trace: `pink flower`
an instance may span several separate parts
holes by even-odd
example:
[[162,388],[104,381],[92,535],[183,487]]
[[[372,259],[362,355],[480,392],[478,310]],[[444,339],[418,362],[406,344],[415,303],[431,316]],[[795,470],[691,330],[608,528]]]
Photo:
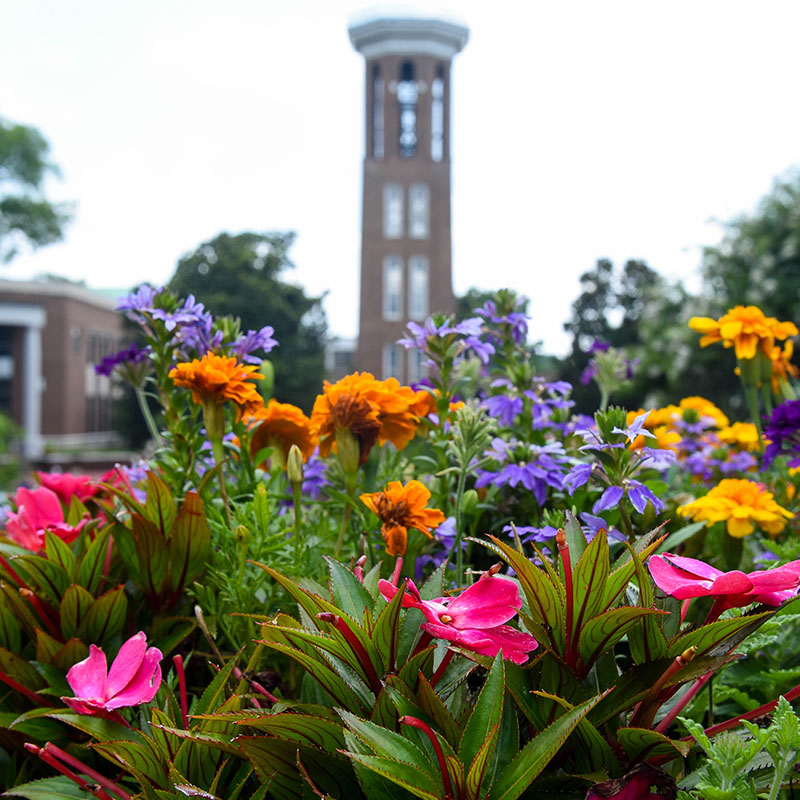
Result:
[[699,560],[666,553],[649,559],[648,565],[656,585],[667,594],[681,600],[698,597],[712,596],[719,599],[723,608],[739,607],[759,603],[775,606],[796,595],[800,586],[800,560],[767,570],[758,570],[748,573],[739,571],[723,572]]
[[[434,637],[442,638],[483,655],[494,656],[502,650],[504,658],[520,664],[527,660],[529,653],[539,645],[534,637],[503,624],[512,618],[521,607],[522,603],[517,585],[509,579],[485,574],[474,584],[455,598],[441,598],[431,601],[422,600],[415,584],[409,580],[406,584],[406,592],[402,601],[403,606],[420,609],[428,621],[422,624],[422,629]],[[391,599],[399,589],[386,580],[380,580],[379,589],[385,598]]]
[[65,524],[63,509],[56,494],[46,487],[39,487],[33,490],[21,487],[13,498],[17,511],[8,514],[6,522],[6,534],[15,543],[29,550],[40,551],[45,547],[45,531],[50,530],[66,542],[72,542],[89,519],[88,515],[75,528]]
[[42,486],[54,491],[65,505],[69,506],[72,497],[76,495],[82,503],[99,492],[99,488],[88,475],[74,475],[70,473],[56,473],[36,472],[37,476]]
[[109,670],[104,652],[95,645],[91,645],[88,658],[72,666],[67,674],[67,680],[75,696],[60,698],[68,705],[80,714],[95,714],[152,701],[162,681],[160,662],[163,656],[157,647],[148,648],[145,633],[141,631],[123,643]]

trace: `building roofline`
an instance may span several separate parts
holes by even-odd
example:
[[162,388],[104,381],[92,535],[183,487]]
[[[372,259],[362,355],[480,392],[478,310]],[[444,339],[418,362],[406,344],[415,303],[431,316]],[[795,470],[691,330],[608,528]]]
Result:
[[446,20],[417,17],[382,17],[350,25],[348,31],[350,40],[354,48],[368,59],[393,54],[429,54],[449,59],[462,50],[469,38],[469,30],[463,26]]
[[0,297],[11,295],[38,295],[44,297],[64,297],[85,303],[106,310],[116,310],[117,301],[103,295],[86,287],[68,283],[50,282],[0,280]]

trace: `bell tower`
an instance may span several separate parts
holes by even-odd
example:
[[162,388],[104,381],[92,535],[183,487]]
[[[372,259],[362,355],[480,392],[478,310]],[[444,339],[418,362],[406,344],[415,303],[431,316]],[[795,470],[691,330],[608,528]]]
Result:
[[363,190],[359,333],[354,367],[383,378],[393,376],[409,384],[425,375],[418,353],[396,344],[410,319],[421,323],[430,313],[454,311],[451,269],[451,188],[450,143],[451,61],[468,41],[467,28],[440,20],[416,18],[381,18],[350,26],[349,35],[354,48],[365,57],[366,148],[363,165]]

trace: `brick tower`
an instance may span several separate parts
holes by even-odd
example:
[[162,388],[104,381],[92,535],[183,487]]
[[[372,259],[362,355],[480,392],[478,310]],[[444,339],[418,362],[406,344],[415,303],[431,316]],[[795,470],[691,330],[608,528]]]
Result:
[[402,382],[413,382],[424,375],[418,354],[396,345],[409,319],[421,322],[432,312],[454,310],[451,271],[450,71],[452,58],[468,42],[467,28],[439,20],[415,18],[380,18],[349,27],[351,44],[366,59],[366,142],[363,176],[362,234],[359,337],[355,357],[355,369],[369,371],[381,378],[395,376]]

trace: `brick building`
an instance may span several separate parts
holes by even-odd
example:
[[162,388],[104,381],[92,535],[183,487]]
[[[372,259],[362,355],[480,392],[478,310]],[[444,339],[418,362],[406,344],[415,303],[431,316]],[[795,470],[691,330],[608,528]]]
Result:
[[451,271],[451,202],[450,130],[451,60],[467,43],[468,29],[441,20],[384,18],[350,26],[350,41],[366,62],[366,147],[363,172],[362,237],[359,333],[354,366],[385,378],[392,375],[408,383],[424,376],[418,352],[405,350],[395,342],[403,335],[407,320],[423,321],[430,313],[454,311]]
[[92,366],[104,357],[118,350],[122,344],[122,315],[114,311],[115,302],[107,297],[74,284],[55,282],[20,282],[0,280],[0,410],[9,415],[24,430],[23,455],[30,460],[40,459],[47,445],[101,445],[112,442],[112,386],[109,378],[96,375]]

